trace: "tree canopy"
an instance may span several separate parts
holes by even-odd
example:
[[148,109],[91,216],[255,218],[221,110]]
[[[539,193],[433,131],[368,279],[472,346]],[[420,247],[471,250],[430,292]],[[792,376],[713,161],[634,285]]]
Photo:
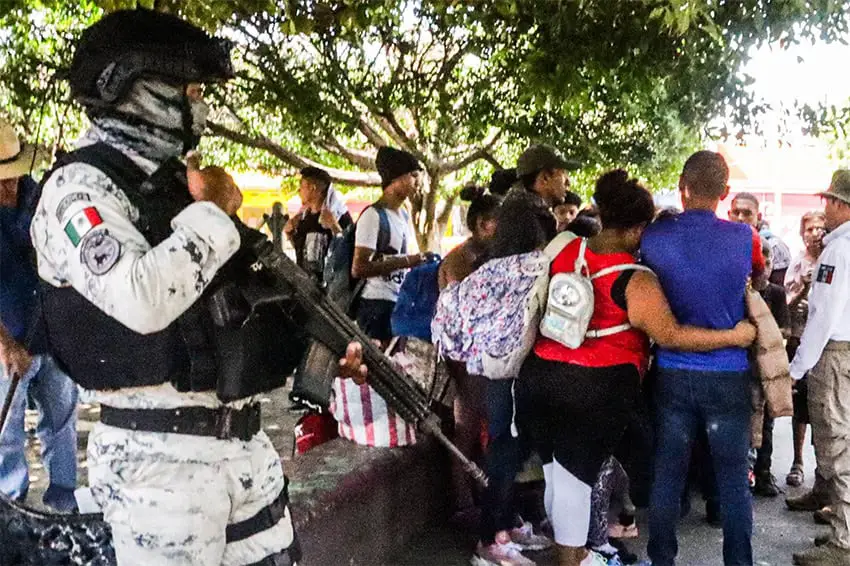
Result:
[[423,161],[430,183],[413,210],[425,243],[440,221],[438,200],[452,197],[465,180],[482,179],[494,167],[510,165],[530,141],[548,142],[583,163],[580,181],[612,166],[624,166],[656,187],[670,186],[686,154],[699,145],[712,118],[726,115],[735,128],[747,128],[762,110],[739,71],[751,48],[770,41],[789,45],[808,38],[839,39],[848,31],[848,7],[832,0],[617,0],[286,0],[188,0],[110,1],[12,0],[12,9],[0,19],[0,58],[6,79],[0,86],[1,107],[32,137],[41,118],[43,140],[50,144],[83,124],[77,111],[68,107],[65,87],[50,80],[56,70],[67,66],[75,34],[106,11],[138,5],[174,12],[234,41],[238,78],[213,92],[214,108],[207,148],[232,166],[280,171],[315,163],[328,169],[339,183],[370,186],[378,182],[373,160],[377,147],[388,144],[406,149]]

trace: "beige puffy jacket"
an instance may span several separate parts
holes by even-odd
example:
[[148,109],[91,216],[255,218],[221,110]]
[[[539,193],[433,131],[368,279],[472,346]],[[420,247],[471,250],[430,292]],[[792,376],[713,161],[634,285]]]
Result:
[[754,413],[751,422],[751,433],[752,447],[761,447],[762,424],[766,405],[768,415],[774,418],[793,415],[792,390],[793,380],[790,375],[789,364],[782,334],[768,306],[758,292],[752,289],[748,289],[746,296],[749,320],[757,327],[757,337],[751,349],[752,370],[755,378],[752,388],[752,402]]

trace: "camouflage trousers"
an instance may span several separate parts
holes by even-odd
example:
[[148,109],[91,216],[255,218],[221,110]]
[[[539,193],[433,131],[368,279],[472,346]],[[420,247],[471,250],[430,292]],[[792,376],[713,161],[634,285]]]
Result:
[[229,440],[187,435],[133,431],[111,427],[98,423],[90,435],[88,450],[89,481],[93,498],[103,511],[105,521],[111,526],[118,565],[209,566],[238,566],[260,564],[287,564],[289,559],[270,558],[289,549],[295,539],[288,506],[275,524],[260,524],[259,532],[238,537],[230,536],[234,526],[252,518],[276,501],[286,486],[279,456],[264,432],[260,432],[249,441]]
[[818,470],[825,481],[835,514],[832,520],[832,539],[840,547],[850,549],[850,342],[830,342],[825,348],[819,361],[809,374],[808,393],[808,404]]

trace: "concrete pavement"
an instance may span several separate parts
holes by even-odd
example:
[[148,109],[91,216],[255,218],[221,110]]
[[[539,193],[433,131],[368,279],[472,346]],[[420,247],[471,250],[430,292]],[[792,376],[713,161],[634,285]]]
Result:
[[[784,495],[773,499],[756,497],[754,507],[754,556],[756,566],[791,566],[793,553],[809,547],[816,535],[826,531],[827,527],[814,525],[811,513],[789,512],[784,503]],[[414,542],[407,553],[399,557],[392,566],[460,566],[468,564],[475,541],[473,537],[464,535],[444,527],[427,533]],[[722,566],[722,531],[704,522],[704,508],[697,493],[692,496],[693,507],[689,516],[682,520],[679,527],[679,558],[676,563],[682,566]],[[777,476],[779,485],[784,487],[784,479],[793,459],[791,428],[791,418],[777,419],[775,426],[773,473]],[[629,548],[645,559],[647,529],[645,512],[640,512],[638,519],[641,536],[629,542]],[[813,479],[814,455],[810,443],[806,449],[806,486],[810,487]],[[527,555],[541,566],[554,566],[556,562],[552,551]],[[789,493],[798,493],[804,488],[788,489]]]
[[[826,527],[814,525],[811,514],[788,512],[781,496],[774,499],[755,498],[754,551],[757,566],[787,566],[791,564],[792,553],[808,547],[816,534],[826,531]],[[408,550],[392,562],[392,566],[467,565],[475,542],[474,536],[453,530],[446,526],[439,526],[425,533],[408,546]],[[722,566],[722,531],[704,523],[704,510],[698,495],[693,494],[693,511],[680,524],[680,557],[677,564],[684,566]],[[285,463],[292,457],[292,426],[296,417],[287,411],[286,390],[278,390],[265,399],[265,428],[280,452]],[[783,418],[776,421],[773,471],[782,486],[792,460],[791,431],[790,418]],[[81,464],[79,484],[86,482],[85,445],[88,431],[98,416],[97,406],[82,405],[80,412],[79,459]],[[37,506],[46,483],[45,474],[38,461],[38,442],[32,442],[29,447],[33,476],[30,503]],[[645,514],[640,512],[638,519],[642,537],[630,542],[630,548],[644,558],[647,532]],[[810,444],[806,448],[806,486],[810,486],[813,478],[814,456]],[[530,555],[541,566],[553,566],[555,562],[553,553]],[[30,414],[27,427],[35,425],[35,414]]]

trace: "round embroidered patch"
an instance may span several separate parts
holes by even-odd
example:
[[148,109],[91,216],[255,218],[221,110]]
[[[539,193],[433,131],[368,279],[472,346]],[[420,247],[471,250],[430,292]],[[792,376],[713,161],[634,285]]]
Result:
[[104,231],[98,231],[92,233],[84,239],[81,249],[81,261],[94,275],[102,275],[108,272],[117,262],[120,257],[121,249],[120,242],[110,234]]

